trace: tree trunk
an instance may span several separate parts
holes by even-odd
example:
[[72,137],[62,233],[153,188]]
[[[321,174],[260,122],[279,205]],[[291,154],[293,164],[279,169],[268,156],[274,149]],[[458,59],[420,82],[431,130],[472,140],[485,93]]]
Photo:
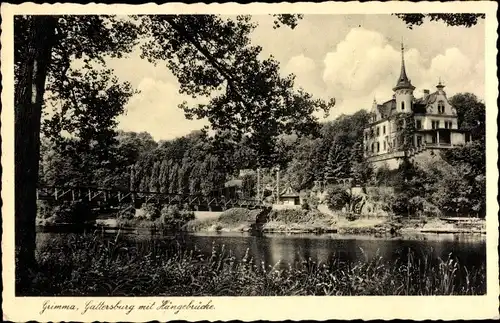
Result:
[[36,218],[36,188],[38,177],[40,146],[40,135],[41,115],[47,70],[50,63],[50,59],[55,33],[56,18],[51,16],[32,16],[31,20],[28,43],[24,50],[19,78],[15,90],[15,236],[16,258],[16,294],[30,285],[29,272],[36,264],[35,258]]

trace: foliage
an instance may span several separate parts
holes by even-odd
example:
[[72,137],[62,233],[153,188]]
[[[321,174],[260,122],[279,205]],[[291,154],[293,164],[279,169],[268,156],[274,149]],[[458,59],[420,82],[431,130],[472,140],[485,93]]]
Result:
[[348,188],[342,185],[334,185],[330,187],[329,188],[327,192],[327,204],[331,210],[339,210],[346,206],[349,202],[350,198],[350,195],[348,191]]
[[142,209],[144,212],[144,217],[150,220],[155,220],[160,217],[161,213],[160,205],[155,203],[145,203],[142,205]]
[[255,223],[256,220],[255,217],[260,211],[258,210],[250,210],[243,208],[232,208],[225,211],[219,216],[218,221],[219,222],[226,225],[235,225],[245,223]]
[[333,143],[329,151],[327,160],[325,168],[325,178],[336,180],[343,179],[350,177],[350,156],[348,155],[349,151],[337,143]]
[[96,213],[92,211],[90,205],[85,201],[76,201],[72,202],[66,201],[59,201],[56,203],[48,201],[40,201],[38,204],[38,219],[44,219],[46,224],[77,224],[92,223],[96,217]]
[[400,194],[397,194],[392,202],[391,207],[392,212],[396,215],[409,216],[410,209],[409,204],[409,199],[408,195],[403,193],[398,193]]
[[403,14],[394,14],[398,17],[404,21],[407,25],[409,29],[413,29],[413,26],[418,26],[422,25],[427,18],[431,21],[441,21],[445,23],[449,26],[460,26],[471,27],[477,24],[480,19],[485,19],[485,14],[465,13],[434,13],[424,14],[414,13],[410,14],[407,13]]
[[173,205],[171,206],[164,206],[161,211],[161,216],[160,214],[159,222],[164,226],[176,230],[180,230],[180,228],[190,221],[194,220],[195,216],[193,211],[185,210],[180,210],[178,206]]
[[306,197],[304,197],[301,207],[305,210],[317,210],[318,204],[319,206],[319,198],[314,194],[310,192]]
[[451,255],[443,259],[436,259],[424,250],[423,261],[418,261],[413,252],[396,260],[384,259],[377,255],[363,260],[344,262],[338,256],[326,263],[319,263],[306,259],[288,264],[258,263],[249,257],[248,253],[241,258],[237,258],[223,246],[213,246],[212,253],[205,255],[195,250],[190,250],[169,241],[138,243],[130,243],[117,236],[112,239],[93,235],[83,236],[69,236],[61,246],[40,251],[38,255],[39,266],[31,278],[32,284],[24,290],[19,290],[19,295],[50,296],[238,296],[345,295],[478,295],[486,293],[486,266],[467,268],[457,259]]
[[363,186],[368,185],[372,183],[374,179],[374,169],[372,164],[367,161],[364,157],[363,152],[363,145],[362,140],[354,145],[351,154],[350,158],[351,164],[351,173],[354,183],[358,185]]
[[276,221],[284,223],[306,223],[310,222],[319,221],[323,219],[328,219],[329,216],[321,213],[316,210],[290,209],[284,209],[280,210],[273,210],[269,213],[268,217],[268,221]]
[[387,164],[383,164],[382,166],[378,167],[374,174],[375,182],[377,185],[382,186],[391,186],[395,184],[396,178],[398,174],[398,170],[390,170]]
[[462,129],[470,131],[473,140],[485,140],[485,122],[486,112],[484,103],[479,100],[476,95],[469,93],[458,93],[450,98],[450,103],[455,107],[457,111],[458,125],[459,129]]
[[[180,106],[188,118],[208,118],[218,140],[218,134],[227,134],[238,143],[244,135],[249,140],[250,146],[258,152],[260,167],[273,166],[276,140],[280,135],[295,133],[301,135],[315,134],[320,129],[317,120],[313,113],[320,110],[327,112],[334,104],[334,100],[328,103],[318,99],[313,99],[311,95],[300,89],[295,91],[293,74],[282,78],[279,71],[279,64],[274,58],[260,59],[262,48],[251,45],[250,35],[256,26],[251,20],[251,16],[239,16],[235,19],[225,18],[214,15],[153,15],[141,17],[141,24],[150,39],[141,46],[145,58],[154,63],[161,62],[167,66],[177,78],[180,84],[180,92],[194,97],[203,96],[210,97],[209,103],[189,107],[185,102]],[[281,22],[294,23],[289,19],[282,16]]]
[[246,174],[241,178],[242,182],[242,191],[243,197],[250,198],[255,198],[256,194],[257,184],[256,174],[254,173],[250,173],[252,174]]

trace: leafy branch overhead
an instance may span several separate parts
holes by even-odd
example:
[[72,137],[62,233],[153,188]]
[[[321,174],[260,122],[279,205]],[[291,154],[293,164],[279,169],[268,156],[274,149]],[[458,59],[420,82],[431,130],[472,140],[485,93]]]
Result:
[[407,13],[403,14],[395,14],[398,18],[402,19],[407,25],[411,29],[415,26],[419,26],[423,24],[426,19],[428,19],[431,21],[440,21],[445,23],[450,26],[458,26],[471,27],[477,24],[480,19],[485,19],[485,14],[477,13],[434,13],[428,14],[412,13],[410,14]]
[[[257,142],[262,138],[272,139],[283,134],[317,134],[319,129],[318,120],[312,113],[322,110],[328,112],[336,101],[325,102],[314,98],[304,91],[294,89],[294,75],[284,77],[280,76],[279,63],[272,57],[260,59],[262,47],[251,45],[250,35],[256,26],[251,20],[251,16],[239,16],[235,19],[226,19],[213,15],[179,16],[142,16],[142,25],[148,36],[148,41],[142,45],[143,56],[153,63],[164,63],[178,79],[181,93],[196,97],[205,96],[210,98],[209,103],[189,106],[185,103],[181,105],[188,118],[207,118],[215,131],[229,131],[238,139],[245,134]],[[291,23],[289,17],[281,22]]]

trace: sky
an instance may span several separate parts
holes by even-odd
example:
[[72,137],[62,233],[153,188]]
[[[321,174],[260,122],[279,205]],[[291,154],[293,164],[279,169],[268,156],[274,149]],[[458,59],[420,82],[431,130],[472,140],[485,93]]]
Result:
[[[460,27],[450,27],[441,22],[427,22],[410,30],[399,18],[389,15],[305,15],[295,29],[285,28],[273,29],[273,16],[253,16],[258,25],[252,34],[252,43],[263,47],[262,58],[273,55],[280,64],[283,75],[291,73],[296,74],[296,84],[317,97],[325,99],[335,98],[337,103],[326,120],[321,117],[320,121],[333,120],[341,114],[351,114],[362,109],[370,109],[374,98],[380,103],[392,98],[392,89],[400,73],[401,59],[401,41],[404,41],[404,51],[407,75],[416,88],[414,95],[419,98],[425,88],[433,91],[440,78],[444,84],[448,97],[460,92],[471,92],[484,99],[485,68],[484,63],[484,50],[485,34],[484,21],[470,28]],[[182,101],[197,102],[179,94],[177,80],[165,66],[152,64],[141,58],[138,48],[125,58],[108,60],[107,65],[113,69],[120,80],[130,82],[140,93],[131,98],[126,107],[126,113],[119,117],[119,129],[138,132],[147,131],[157,140],[166,140],[185,135],[208,124],[205,120],[186,120],[182,110],[177,107]]]

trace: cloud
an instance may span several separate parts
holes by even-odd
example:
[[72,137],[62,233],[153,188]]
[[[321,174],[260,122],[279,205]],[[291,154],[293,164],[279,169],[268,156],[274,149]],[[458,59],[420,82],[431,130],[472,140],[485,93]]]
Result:
[[[392,88],[396,83],[401,67],[401,53],[400,48],[394,46],[380,33],[362,28],[353,28],[335,48],[325,54],[323,71],[322,76],[329,93],[337,99],[336,111],[332,113],[332,118],[342,113],[352,113],[363,108],[369,109],[374,97],[380,102],[390,99],[393,93]],[[405,64],[407,74],[416,88],[415,95],[420,96],[423,89],[434,90],[440,77],[447,86],[446,91],[452,95],[457,92],[470,91],[482,97],[485,88],[480,85],[484,83],[484,63],[479,62],[475,64],[458,48],[453,47],[446,49],[433,57],[425,59],[417,48],[405,48]]]
[[145,131],[149,132],[156,140],[165,139],[170,139],[184,135],[194,130],[200,129],[208,123],[204,120],[187,120],[182,110],[177,106],[184,101],[194,103],[195,101],[179,94],[178,91],[178,84],[171,82],[166,82],[148,77],[144,77],[140,82],[137,88],[141,93],[132,97],[126,107],[126,113],[119,117],[119,128],[126,131],[134,131],[138,132]]
[[286,64],[285,63],[282,71],[284,75],[292,74],[296,75],[295,82],[296,87],[302,88],[306,91],[311,93],[317,97],[324,97],[324,83],[321,78],[321,67],[318,67],[316,63],[312,58],[308,57],[303,54],[299,54],[290,58]]

